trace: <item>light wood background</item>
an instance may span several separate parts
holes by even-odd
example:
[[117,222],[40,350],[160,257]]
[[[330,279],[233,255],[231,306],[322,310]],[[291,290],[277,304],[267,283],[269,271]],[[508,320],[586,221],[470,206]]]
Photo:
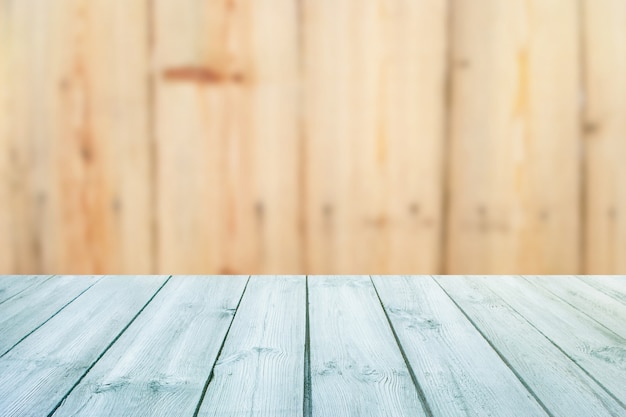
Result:
[[626,0],[0,0],[0,273],[372,273],[502,273],[626,273]]

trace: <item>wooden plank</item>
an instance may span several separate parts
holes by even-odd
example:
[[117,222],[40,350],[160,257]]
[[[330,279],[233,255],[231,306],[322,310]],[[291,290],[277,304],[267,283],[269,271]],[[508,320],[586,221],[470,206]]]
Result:
[[4,0],[0,0],[0,123],[0,202],[0,249],[0,274],[15,273],[14,262],[15,258],[13,240],[13,202],[12,198],[13,164],[11,156],[11,134],[12,98],[11,89],[13,76],[10,71],[11,41],[11,2]]
[[[603,325],[622,337],[626,339],[626,304],[620,302],[572,276],[534,276],[530,277],[525,277],[529,282],[542,287]],[[626,281],[622,282],[623,294],[626,299]]]
[[585,232],[586,236],[585,253],[585,273],[604,274],[623,273],[626,269],[626,213],[626,191],[623,186],[626,181],[626,168],[622,162],[626,149],[626,120],[623,116],[626,111],[626,45],[623,41],[626,36],[626,2],[618,0],[583,0],[583,15],[582,41],[584,50],[583,60],[586,98],[584,115],[585,163],[585,199],[584,203],[586,214]]
[[582,280],[589,285],[618,300],[626,304],[626,281],[623,276],[608,276],[594,275],[592,276],[576,276],[581,280]]
[[50,279],[42,280],[41,284],[32,286],[1,305],[0,310],[0,357],[31,332],[51,318],[76,298],[102,278],[98,276],[56,276]]
[[199,2],[195,0],[155,0],[156,62],[156,134],[158,162],[158,178],[159,270],[189,273],[286,272],[302,271],[299,234],[298,133],[299,116],[297,74],[298,68],[297,2],[293,0],[273,0],[269,2]]
[[41,284],[52,276],[38,275],[4,275],[0,277],[0,304],[29,288]]
[[174,276],[169,281],[140,315],[90,371],[77,387],[73,390],[54,415],[59,417],[82,415],[170,416],[174,415],[189,416],[193,415],[238,305],[247,281],[246,276]]
[[406,358],[425,396],[433,415],[440,416],[546,416],[547,414],[482,336],[437,284],[428,276],[373,276],[373,281]]
[[303,4],[303,69],[305,158],[305,196],[307,235],[307,271],[313,273],[352,273],[356,271],[422,273],[435,272],[439,267],[441,225],[444,89],[447,32],[447,1],[392,0],[381,2],[305,0]]
[[9,141],[12,175],[10,200],[12,208],[11,245],[14,251],[13,272],[118,273],[137,271],[149,272],[151,267],[150,206],[147,67],[147,3],[142,0],[115,2],[103,0],[71,0],[44,2],[38,0],[12,1],[3,2],[9,9],[10,29],[11,115]]
[[306,281],[304,276],[254,276],[250,281],[215,368],[198,416],[303,416],[304,373],[306,312]]
[[369,277],[365,276],[308,276],[309,304],[311,403],[313,417],[326,416],[340,417],[345,416],[427,416],[416,389]]
[[593,378],[613,395],[622,405],[626,405],[626,387],[623,382],[626,369],[626,340],[590,318],[548,292],[532,285],[519,277],[505,276],[496,277],[479,277],[475,278],[501,297],[533,326],[556,345],[562,352],[579,365]]
[[452,94],[450,136],[450,200],[445,273],[532,273],[555,274],[575,273],[580,270],[580,145],[579,118],[580,91],[578,29],[578,3],[570,0],[488,0],[477,2],[457,0],[454,4],[452,28]]
[[0,408],[5,416],[48,415],[91,367],[166,281],[165,276],[110,276],[103,279],[0,359]]
[[502,299],[473,277],[459,276],[437,276],[436,280],[446,292],[471,320],[489,342],[507,362],[520,378],[554,416],[584,417],[586,416],[615,417],[623,415],[625,409],[595,381]]

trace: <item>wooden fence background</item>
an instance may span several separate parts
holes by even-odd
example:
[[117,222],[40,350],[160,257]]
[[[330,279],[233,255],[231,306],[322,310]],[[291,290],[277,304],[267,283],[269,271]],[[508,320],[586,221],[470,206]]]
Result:
[[0,0],[0,273],[10,273],[626,273],[626,0]]

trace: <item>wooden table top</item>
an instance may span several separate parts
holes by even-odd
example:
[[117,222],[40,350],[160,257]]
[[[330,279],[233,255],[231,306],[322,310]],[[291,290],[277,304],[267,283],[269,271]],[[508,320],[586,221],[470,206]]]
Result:
[[0,416],[405,416],[554,416],[583,417],[626,416],[626,276],[137,276],[0,276]]

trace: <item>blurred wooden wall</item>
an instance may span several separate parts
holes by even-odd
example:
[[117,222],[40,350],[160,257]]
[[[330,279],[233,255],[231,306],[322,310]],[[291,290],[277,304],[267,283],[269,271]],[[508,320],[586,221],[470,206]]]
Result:
[[551,273],[626,273],[626,0],[0,0],[0,273]]

